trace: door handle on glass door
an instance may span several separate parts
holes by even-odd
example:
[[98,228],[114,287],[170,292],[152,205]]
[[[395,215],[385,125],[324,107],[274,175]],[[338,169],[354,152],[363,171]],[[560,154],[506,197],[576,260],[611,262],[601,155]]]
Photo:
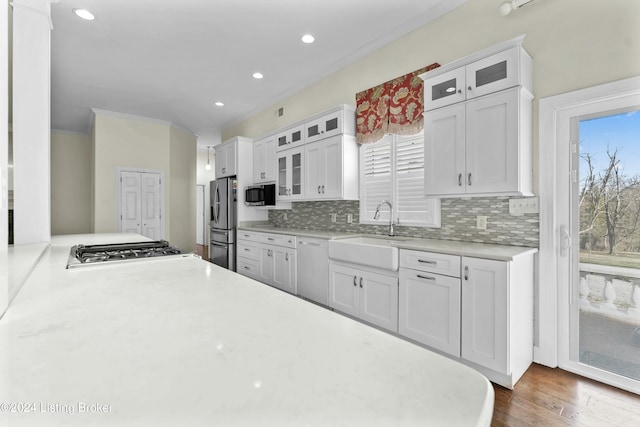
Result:
[[569,233],[566,225],[561,225],[560,229],[561,237],[562,241],[560,247],[561,248],[560,253],[561,256],[567,256],[572,245],[572,239],[570,233]]

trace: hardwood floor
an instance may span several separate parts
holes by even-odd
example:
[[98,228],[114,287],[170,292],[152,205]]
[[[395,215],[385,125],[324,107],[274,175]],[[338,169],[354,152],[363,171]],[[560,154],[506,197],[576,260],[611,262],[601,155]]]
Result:
[[551,369],[534,363],[516,385],[513,391],[494,384],[495,396],[495,405],[492,426],[586,426],[590,427],[619,426],[640,426],[640,396],[591,380],[557,368]]

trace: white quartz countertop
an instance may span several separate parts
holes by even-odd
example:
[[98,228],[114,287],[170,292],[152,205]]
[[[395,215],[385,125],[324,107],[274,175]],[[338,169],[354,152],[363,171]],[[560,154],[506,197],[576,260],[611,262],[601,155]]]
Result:
[[0,323],[0,425],[21,426],[450,426],[489,426],[493,412],[493,388],[485,377],[470,368],[405,341],[195,257],[151,260],[142,262],[65,270],[70,245],[123,241],[119,235],[56,236]]
[[325,239],[329,240],[356,236],[360,236],[362,234],[357,234],[345,232],[326,231],[320,230],[299,229],[276,227],[269,225],[247,225],[243,226],[239,226],[238,230],[273,233],[277,234],[296,235],[294,236],[304,237]]
[[345,232],[333,232],[318,230],[309,230],[293,229],[263,225],[238,227],[243,230],[266,232],[307,237],[314,237],[330,239],[342,239],[356,237],[371,237],[380,239],[381,243],[397,247],[401,249],[406,249],[481,258],[502,261],[512,261],[516,256],[538,252],[537,248],[492,244],[457,241],[406,237],[349,233]]

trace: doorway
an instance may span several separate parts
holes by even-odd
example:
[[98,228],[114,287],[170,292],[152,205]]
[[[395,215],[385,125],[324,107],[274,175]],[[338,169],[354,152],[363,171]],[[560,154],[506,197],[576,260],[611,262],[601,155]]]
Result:
[[164,229],[162,215],[164,203],[161,172],[149,172],[120,170],[119,175],[119,228],[121,232],[137,233],[155,240],[164,239]]
[[640,222],[640,174],[638,141],[640,137],[640,79],[634,78],[540,100],[540,150],[541,240],[540,263],[548,267],[540,270],[540,335],[537,359],[553,367],[553,362],[562,368],[640,394]]

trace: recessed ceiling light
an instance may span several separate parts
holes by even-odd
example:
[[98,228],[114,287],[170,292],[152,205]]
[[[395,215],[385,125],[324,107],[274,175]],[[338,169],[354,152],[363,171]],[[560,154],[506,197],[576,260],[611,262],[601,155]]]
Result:
[[73,9],[73,12],[79,17],[86,20],[93,20],[96,18],[95,17],[92,13],[87,10],[83,9]]
[[221,107],[225,105],[223,102],[219,101],[215,102],[215,105],[219,107]]
[[254,74],[252,75],[254,79],[262,79],[264,77],[263,74],[262,74],[258,72],[254,72],[256,73],[252,73]]
[[315,40],[315,39],[312,35],[308,34],[304,35],[301,37],[302,42],[309,44],[314,42]]

